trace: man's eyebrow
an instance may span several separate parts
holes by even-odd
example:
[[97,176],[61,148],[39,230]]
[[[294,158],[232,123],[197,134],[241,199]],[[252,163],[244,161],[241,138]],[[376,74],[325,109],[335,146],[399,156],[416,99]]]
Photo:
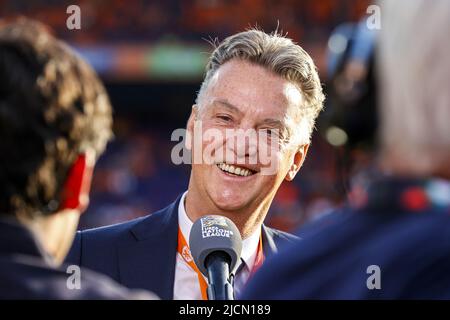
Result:
[[232,111],[236,113],[242,114],[242,111],[237,107],[226,100],[220,99],[215,99],[212,104],[215,105],[219,105],[231,110]]
[[274,127],[285,128],[286,126],[285,122],[281,120],[268,118],[269,119],[264,119],[260,124],[267,125]]
[[[268,118],[263,120],[260,124],[261,125],[268,125],[273,127],[277,127],[281,129],[287,128],[286,127],[286,125],[284,121],[278,119]],[[219,105],[229,109],[237,113],[242,114],[242,111],[237,107],[226,100],[222,99],[215,99],[212,104],[215,105]]]

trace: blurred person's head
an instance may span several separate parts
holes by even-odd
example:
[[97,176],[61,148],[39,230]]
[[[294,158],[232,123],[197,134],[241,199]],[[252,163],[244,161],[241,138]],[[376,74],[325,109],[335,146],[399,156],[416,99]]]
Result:
[[[238,226],[243,236],[247,236],[262,222],[281,183],[285,180],[292,181],[302,165],[308,149],[315,120],[322,108],[324,99],[318,74],[312,58],[298,45],[291,40],[275,32],[270,35],[258,30],[249,30],[227,38],[214,49],[206,68],[206,75],[199,92],[188,123],[188,132],[194,135],[188,143],[194,157],[187,201],[188,210],[190,205],[189,200],[198,205],[190,208],[196,217],[206,214],[222,214],[232,219]],[[199,146],[214,161],[197,163],[194,158]],[[262,163],[261,157],[262,149],[270,150],[269,162]],[[218,139],[212,139],[204,133],[212,130],[223,134]],[[201,137],[196,136],[195,124],[201,123]],[[244,132],[256,132],[245,139],[238,139]],[[234,139],[233,135],[227,135],[227,131],[235,133],[238,137]],[[252,157],[258,161],[251,162]],[[195,143],[200,138],[200,144]]]
[[88,194],[92,172],[95,160],[102,153],[111,134],[112,117],[110,104],[104,88],[93,70],[67,46],[53,37],[42,24],[29,20],[21,19],[11,23],[1,22],[0,29],[0,219],[14,218],[27,226],[36,234],[44,249],[54,257],[56,262],[61,262],[69,249],[78,223],[79,215],[88,204]]
[[382,1],[381,14],[382,18],[379,57],[379,83],[381,90],[380,116],[381,128],[380,135],[382,151],[381,158],[384,169],[395,174],[419,176],[437,176],[450,178],[450,89],[450,43],[447,36],[450,25],[450,2],[446,0],[429,1],[421,0],[406,1]]

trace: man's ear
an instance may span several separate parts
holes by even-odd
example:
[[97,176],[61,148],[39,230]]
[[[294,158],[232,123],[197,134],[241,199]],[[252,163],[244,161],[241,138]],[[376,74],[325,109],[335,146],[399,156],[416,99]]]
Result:
[[82,212],[87,208],[89,201],[89,194],[93,172],[95,161],[95,152],[91,150],[79,155],[69,170],[69,172],[63,187],[61,198],[61,204],[59,208],[59,212],[65,209],[79,210],[78,211]]
[[285,180],[290,181],[292,181],[295,177],[297,173],[300,169],[306,157],[307,152],[309,148],[309,144],[305,144],[305,145],[300,146],[294,156],[293,162],[285,178]]
[[198,106],[194,104],[192,107],[190,116],[187,123],[186,132],[186,140],[185,145],[188,150],[192,150],[193,136],[195,121],[197,119],[198,113]]

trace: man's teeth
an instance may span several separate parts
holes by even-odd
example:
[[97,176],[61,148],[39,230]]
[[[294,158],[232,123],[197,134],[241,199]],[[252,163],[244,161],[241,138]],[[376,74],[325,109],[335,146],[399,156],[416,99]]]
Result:
[[244,176],[249,176],[253,174],[253,172],[247,169],[223,163],[219,164],[216,165],[223,171],[237,175]]

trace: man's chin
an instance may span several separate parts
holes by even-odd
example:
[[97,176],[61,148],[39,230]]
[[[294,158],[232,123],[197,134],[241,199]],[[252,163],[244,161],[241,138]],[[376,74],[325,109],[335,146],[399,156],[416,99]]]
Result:
[[215,199],[215,206],[221,210],[219,211],[226,212],[239,212],[244,210],[249,207],[250,203],[251,202],[247,199],[243,200],[245,199],[240,200],[231,198],[226,198],[228,199]]

